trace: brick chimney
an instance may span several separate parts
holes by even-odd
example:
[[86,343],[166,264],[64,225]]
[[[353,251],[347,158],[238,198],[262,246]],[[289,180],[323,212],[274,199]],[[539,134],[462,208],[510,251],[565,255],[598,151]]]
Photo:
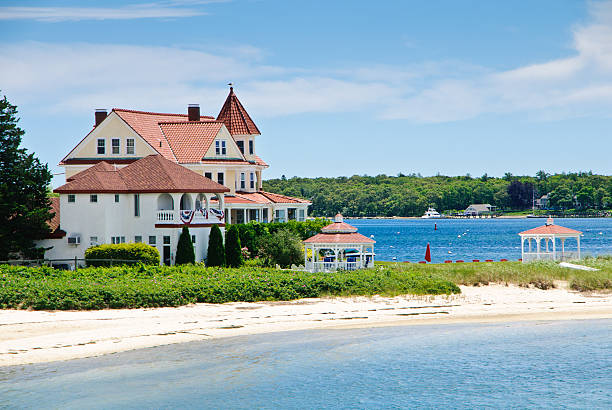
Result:
[[200,121],[200,109],[199,104],[189,104],[188,107],[188,120],[191,121]]
[[107,116],[107,110],[105,109],[96,109],[95,112],[95,127],[97,127]]

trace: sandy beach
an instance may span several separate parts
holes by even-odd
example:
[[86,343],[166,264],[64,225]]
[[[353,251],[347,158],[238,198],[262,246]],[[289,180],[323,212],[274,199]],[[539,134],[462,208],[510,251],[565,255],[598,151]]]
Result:
[[231,303],[218,305],[212,304],[199,304],[173,308],[104,310],[98,311],[38,311],[6,310],[0,311],[0,366],[7,366],[75,359],[168,344],[261,333],[310,329],[438,324],[449,323],[612,318],[612,294],[586,294],[569,291],[566,283],[558,283],[558,288],[547,290],[500,285],[476,287],[461,287],[462,295],[429,297],[403,296],[388,298],[376,296],[363,297],[307,299],[283,302]]

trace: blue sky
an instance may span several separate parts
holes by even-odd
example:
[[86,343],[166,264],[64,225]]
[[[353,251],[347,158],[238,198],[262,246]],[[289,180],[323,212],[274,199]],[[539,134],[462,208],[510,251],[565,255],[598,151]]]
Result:
[[188,103],[199,103],[204,113],[216,115],[225,99],[229,81],[262,132],[256,150],[271,166],[263,177],[409,173],[463,175],[535,174],[540,168],[550,172],[581,170],[612,174],[612,3],[573,1],[309,1],[243,0],[223,1],[171,0],[152,2],[0,1],[0,89],[19,109],[27,148],[32,150],[56,172],[62,172],[55,164],[91,129],[94,109],[115,107],[167,112],[184,112]]

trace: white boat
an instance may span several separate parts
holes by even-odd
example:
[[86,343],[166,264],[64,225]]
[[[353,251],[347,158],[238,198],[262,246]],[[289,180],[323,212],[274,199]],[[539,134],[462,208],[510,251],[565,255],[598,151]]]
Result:
[[422,217],[424,219],[440,218],[442,217],[433,207],[429,207],[428,209]]

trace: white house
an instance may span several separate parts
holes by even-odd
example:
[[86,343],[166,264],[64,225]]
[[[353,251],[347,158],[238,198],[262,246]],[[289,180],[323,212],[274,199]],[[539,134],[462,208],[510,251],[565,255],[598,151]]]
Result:
[[255,140],[260,132],[230,87],[229,94],[217,118],[200,115],[199,105],[189,105],[187,114],[158,113],[121,109],[95,110],[95,126],[59,163],[65,170],[66,184],[54,190],[61,195],[52,201],[55,217],[50,223],[52,234],[37,245],[49,249],[44,256],[49,259],[65,259],[82,258],[86,249],[92,245],[106,243],[144,242],[157,247],[164,263],[173,264],[179,234],[183,225],[189,226],[198,262],[206,258],[209,232],[213,223],[223,228],[226,223],[245,223],[254,220],[264,222],[296,220],[305,220],[310,201],[262,191],[262,171],[269,166],[255,153]]
[[228,188],[168,160],[159,155],[150,155],[119,169],[103,161],[69,178],[68,182],[55,190],[59,195],[59,226],[54,229],[52,237],[40,242],[39,246],[50,248],[45,255],[47,259],[62,259],[83,258],[86,249],[91,246],[104,243],[144,242],[159,249],[163,264],[173,264],[180,231],[184,225],[189,226],[197,262],[206,259],[209,233],[213,223],[224,229],[223,193],[228,192]]
[[496,207],[489,204],[472,204],[464,211],[464,215],[474,216],[478,216],[484,214],[488,214],[494,212],[496,209]]

